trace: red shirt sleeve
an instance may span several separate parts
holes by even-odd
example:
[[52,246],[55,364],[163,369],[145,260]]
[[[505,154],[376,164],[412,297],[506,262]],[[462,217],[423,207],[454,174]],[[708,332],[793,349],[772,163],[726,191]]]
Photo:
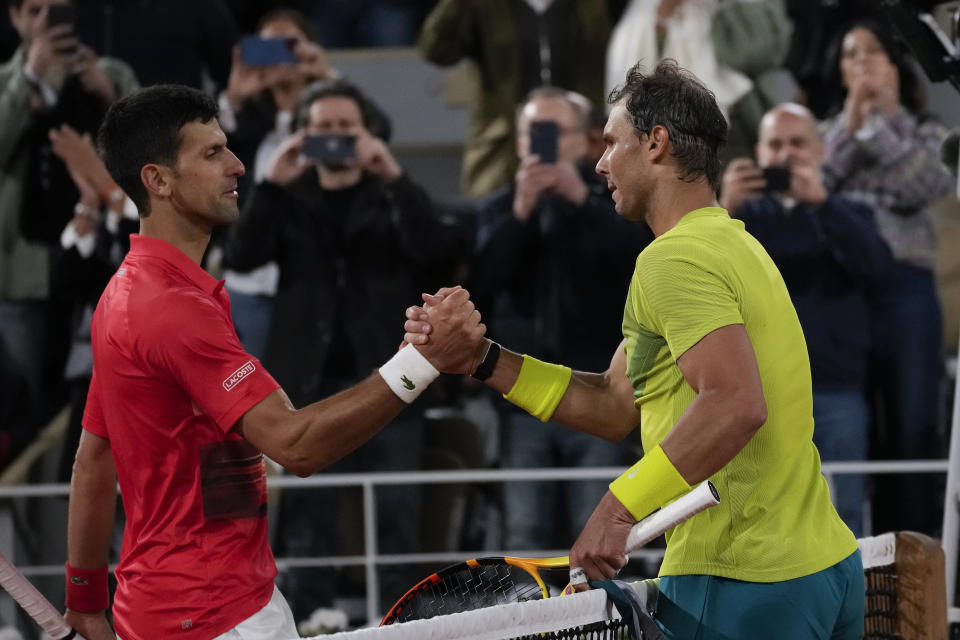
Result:
[[235,331],[228,311],[211,297],[198,290],[178,290],[166,295],[155,320],[149,320],[154,330],[143,332],[146,361],[159,368],[175,381],[206,414],[225,432],[229,431],[241,416],[280,386],[256,359],[244,350]]
[[101,398],[97,377],[96,370],[94,370],[89,388],[82,421],[83,428],[98,436],[108,439],[109,437],[103,413]]

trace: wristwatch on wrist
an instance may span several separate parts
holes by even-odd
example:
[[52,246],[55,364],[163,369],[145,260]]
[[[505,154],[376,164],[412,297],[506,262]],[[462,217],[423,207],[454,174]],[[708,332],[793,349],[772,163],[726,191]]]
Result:
[[472,377],[480,381],[484,381],[489,378],[492,374],[500,355],[501,349],[500,345],[494,341],[490,341],[490,345],[484,358],[472,375]]

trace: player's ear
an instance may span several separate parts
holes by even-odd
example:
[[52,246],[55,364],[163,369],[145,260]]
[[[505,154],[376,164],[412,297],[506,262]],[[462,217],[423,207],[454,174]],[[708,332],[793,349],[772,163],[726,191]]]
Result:
[[651,130],[646,141],[647,148],[652,160],[660,159],[666,151],[669,141],[669,134],[663,125],[656,125]]
[[158,197],[168,197],[172,191],[172,183],[173,173],[170,168],[159,164],[146,164],[141,169],[140,176],[143,183],[149,194]]

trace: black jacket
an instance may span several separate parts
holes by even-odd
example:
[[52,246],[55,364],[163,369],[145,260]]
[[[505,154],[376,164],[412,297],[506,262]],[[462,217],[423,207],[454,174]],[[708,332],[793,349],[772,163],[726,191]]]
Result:
[[808,348],[814,387],[824,389],[861,389],[867,373],[867,358],[870,345],[869,319],[864,292],[868,283],[879,275],[891,260],[889,251],[878,233],[871,208],[835,194],[816,207],[800,203],[787,210],[776,198],[766,195],[745,201],[732,215],[744,222],[746,230],[761,243],[780,270],[797,312]]
[[588,371],[604,371],[609,364],[610,356],[622,338],[621,325],[627,291],[637,255],[654,237],[646,224],[625,221],[616,213],[606,184],[587,166],[580,169],[590,193],[580,208],[557,196],[542,197],[530,218],[522,223],[513,215],[514,184],[495,193],[479,208],[478,241],[469,286],[488,325],[488,334],[495,340],[502,340],[512,348]]
[[404,310],[420,301],[420,293],[434,286],[450,262],[465,249],[456,242],[457,230],[441,218],[425,191],[404,175],[389,185],[366,175],[354,191],[348,211],[335,211],[328,205],[331,195],[319,186],[316,173],[311,169],[286,189],[267,183],[256,186],[226,242],[225,265],[244,272],[272,260],[279,264],[281,273],[265,364],[297,405],[317,400],[322,394],[322,376],[333,339],[345,338],[357,378],[369,375],[395,352],[403,336]]

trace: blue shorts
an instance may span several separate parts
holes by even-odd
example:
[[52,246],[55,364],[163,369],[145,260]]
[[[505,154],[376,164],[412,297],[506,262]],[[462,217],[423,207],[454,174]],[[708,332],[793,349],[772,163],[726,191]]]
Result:
[[661,578],[656,618],[667,640],[860,640],[863,636],[865,605],[865,584],[860,552],[856,551],[844,560],[819,572],[791,580],[769,583],[747,582],[707,575],[665,576]]

